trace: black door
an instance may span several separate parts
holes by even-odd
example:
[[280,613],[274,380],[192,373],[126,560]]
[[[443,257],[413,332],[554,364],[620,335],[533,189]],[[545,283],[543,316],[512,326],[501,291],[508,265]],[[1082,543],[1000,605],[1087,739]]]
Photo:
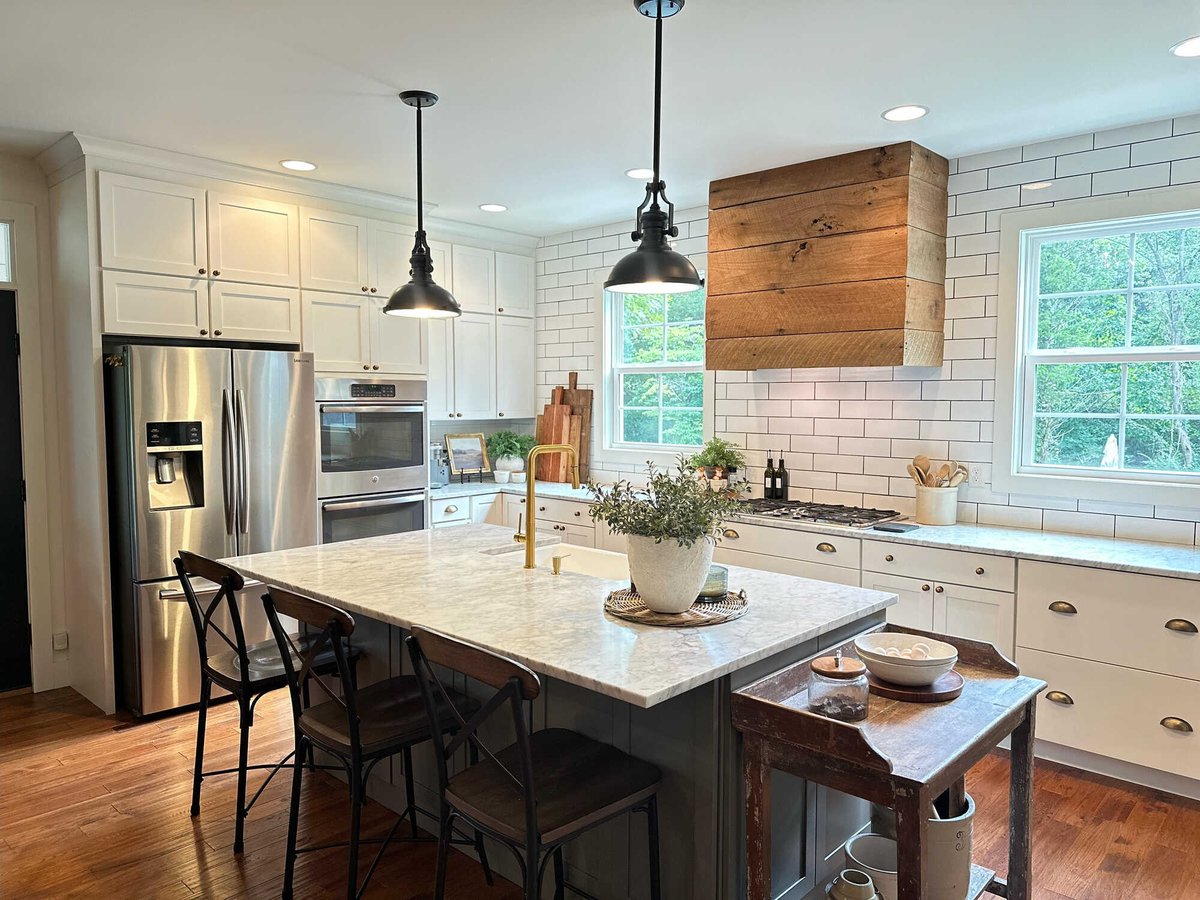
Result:
[[9,563],[0,590],[0,692],[31,686],[30,638],[28,610],[20,408],[20,396],[15,291],[0,290],[0,547]]

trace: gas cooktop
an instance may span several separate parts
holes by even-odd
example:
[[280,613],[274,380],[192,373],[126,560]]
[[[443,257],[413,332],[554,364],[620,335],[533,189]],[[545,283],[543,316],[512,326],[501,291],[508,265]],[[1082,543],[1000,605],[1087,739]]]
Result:
[[881,523],[901,519],[902,514],[894,510],[873,509],[799,501],[753,499],[746,502],[750,508],[744,515],[773,519],[781,519],[818,524],[837,525],[856,528],[865,528]]

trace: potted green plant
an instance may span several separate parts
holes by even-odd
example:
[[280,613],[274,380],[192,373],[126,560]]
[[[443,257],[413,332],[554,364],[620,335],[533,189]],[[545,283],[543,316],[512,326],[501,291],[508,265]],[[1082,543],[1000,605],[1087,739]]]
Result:
[[724,489],[730,481],[736,480],[735,474],[746,465],[746,459],[738,444],[715,437],[705,443],[701,449],[688,460],[688,464],[698,470],[703,470],[714,489]]
[[591,510],[592,520],[605,523],[614,533],[625,535],[631,578],[647,607],[657,612],[678,614],[690,609],[706,579],[717,538],[725,519],[741,511],[742,503],[735,492],[713,490],[705,479],[697,479],[697,469],[682,456],[675,470],[660,470],[649,463],[647,487],[641,488],[623,480],[608,487],[589,482],[593,503]]
[[488,436],[486,440],[488,454],[493,464],[493,470],[497,483],[507,483],[517,472],[522,473],[522,477],[515,480],[523,480],[526,456],[535,444],[535,438],[531,435],[524,435],[509,431],[499,431]]

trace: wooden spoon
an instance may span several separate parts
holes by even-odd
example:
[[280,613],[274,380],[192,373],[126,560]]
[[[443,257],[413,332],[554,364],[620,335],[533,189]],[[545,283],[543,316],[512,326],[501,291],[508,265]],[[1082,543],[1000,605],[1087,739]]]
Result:
[[907,464],[907,470],[910,475],[918,485],[924,485],[924,478],[920,471],[912,464]]
[[938,487],[938,479],[936,474],[932,472],[926,473],[925,482],[925,486],[930,487]]
[[925,472],[929,472],[931,465],[931,460],[927,455],[921,454],[914,457],[913,464],[916,468]]
[[953,474],[949,481],[949,487],[955,487],[961,485],[967,476],[967,472],[961,468]]
[[940,485],[945,485],[949,480],[953,471],[950,465],[948,464],[943,464],[937,473],[937,480]]

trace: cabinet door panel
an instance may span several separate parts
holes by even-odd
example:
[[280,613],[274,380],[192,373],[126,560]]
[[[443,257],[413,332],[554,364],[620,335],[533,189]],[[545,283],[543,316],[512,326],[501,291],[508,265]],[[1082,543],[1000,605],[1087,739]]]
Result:
[[209,192],[208,197],[208,232],[209,256],[213,277],[229,281],[297,287],[300,283],[299,246],[299,212],[296,206],[255,198]]
[[301,208],[301,270],[303,287],[327,291],[368,293],[370,278],[368,270],[368,224],[365,218],[330,211]]
[[314,369],[319,372],[356,372],[369,371],[370,347],[370,301],[367,297],[305,291],[302,295],[303,323],[303,348],[314,353]]
[[1012,593],[938,583],[935,587],[934,630],[958,637],[991,642],[1003,653],[1012,658],[1014,650],[1015,597]]
[[454,410],[456,418],[477,419],[495,419],[496,404],[495,365],[496,320],[494,315],[465,313],[453,321],[454,387]]
[[274,341],[299,344],[301,340],[301,307],[299,290],[292,288],[235,284],[216,282],[211,285],[210,302],[212,335],[229,340]]
[[454,387],[455,383],[453,338],[454,334],[453,320],[443,318],[429,319],[427,324],[428,382],[428,413],[430,420],[444,420],[454,417]]
[[531,418],[535,416],[535,331],[533,319],[500,317],[496,319],[497,338],[496,343],[496,407],[498,416],[510,418]]
[[935,630],[934,617],[933,586],[932,582],[917,579],[862,571],[862,587],[869,589],[896,593],[899,598],[898,603],[886,609],[886,618],[889,623],[928,631]]
[[452,264],[454,275],[453,293],[456,299],[465,311],[484,313],[495,313],[496,305],[495,276],[495,252],[456,244],[452,248]]
[[427,319],[386,315],[382,312],[387,300],[383,298],[373,297],[369,301],[370,313],[372,371],[393,374],[425,374],[428,370],[428,360]]
[[101,263],[103,267],[182,276],[204,275],[207,268],[207,242],[205,230],[205,191],[201,188],[105,172],[100,172],[98,204],[100,220]]
[[199,339],[209,330],[209,309],[208,282],[203,278],[183,278],[108,270],[102,273],[103,331],[107,334],[139,335]]
[[533,317],[535,313],[535,264],[533,258],[497,251],[495,257],[496,303],[498,314],[506,316]]
[[[377,295],[387,298],[398,288],[410,281],[410,259],[414,242],[414,230],[412,226],[377,220],[369,222],[369,241],[370,285],[377,289]],[[433,276],[436,283],[453,292],[453,282],[451,266],[451,249],[449,244],[429,242],[431,258],[434,267]]]

